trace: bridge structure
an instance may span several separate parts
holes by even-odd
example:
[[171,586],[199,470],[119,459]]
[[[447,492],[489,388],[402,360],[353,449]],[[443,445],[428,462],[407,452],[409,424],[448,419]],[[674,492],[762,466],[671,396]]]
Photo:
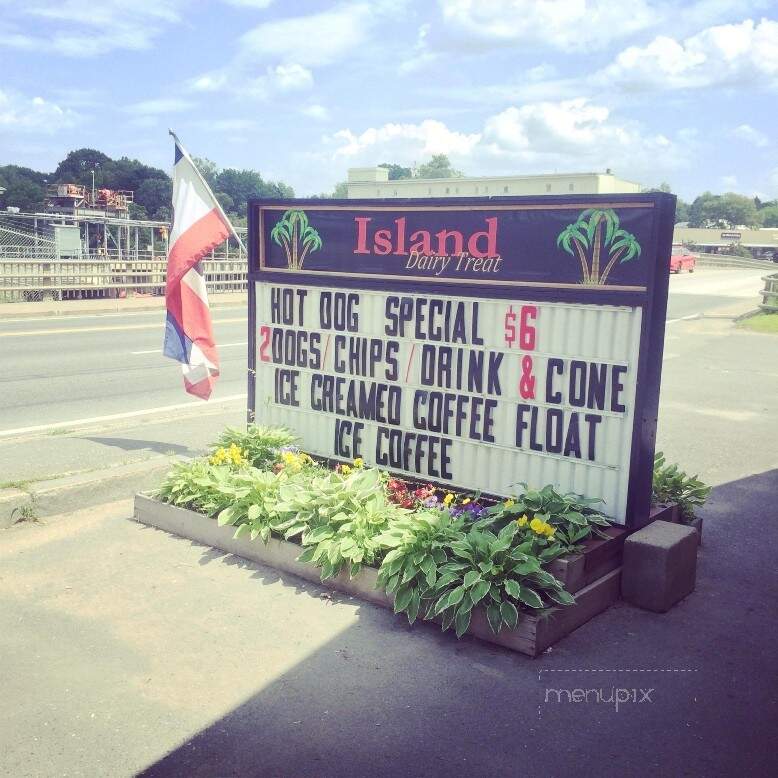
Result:
[[[17,213],[0,211],[0,302],[31,302],[35,301],[164,295],[167,251],[171,224],[163,221],[136,220],[110,215],[85,215],[56,213]],[[211,252],[205,267],[208,289],[214,293],[247,289],[245,251],[233,237]]]

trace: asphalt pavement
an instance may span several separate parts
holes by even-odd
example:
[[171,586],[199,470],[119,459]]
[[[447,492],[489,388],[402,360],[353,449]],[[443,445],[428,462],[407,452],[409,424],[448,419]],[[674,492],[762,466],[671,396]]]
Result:
[[[778,541],[778,375],[776,338],[735,329],[730,319],[685,317],[747,309],[755,300],[726,269],[672,278],[659,423],[659,447],[716,487],[701,514],[705,520],[696,591],[666,615],[651,614],[619,603],[534,660],[467,638],[459,642],[430,625],[409,626],[386,611],[131,521],[129,501],[4,530],[0,550],[0,774],[21,778],[45,776],[367,776],[772,776],[778,772],[774,735],[778,728],[778,676],[774,663],[778,634],[778,574],[773,547]],[[0,338],[7,394],[23,410],[26,393],[39,414],[4,416],[5,431],[42,419],[68,421],[85,412],[94,416],[186,402],[175,365],[158,367],[159,354],[139,354],[150,368],[120,367],[128,352],[158,349],[160,333],[148,328],[57,334],[57,350],[80,348],[122,376],[102,379],[95,363],[72,367],[70,398],[41,384],[56,380],[55,369],[26,361],[19,340],[47,342],[49,335]],[[243,420],[242,399],[47,432],[17,434],[0,438],[0,459],[5,473],[113,462],[115,458],[194,452],[217,432],[224,418]],[[628,703],[565,703],[564,690],[630,690]],[[15,328],[77,329],[105,324],[100,319],[12,323]],[[68,360],[41,347],[39,361],[51,358],[62,371]],[[231,373],[240,384],[245,364],[236,359]],[[18,363],[26,366],[18,385],[11,374]],[[124,324],[154,322],[151,317],[119,319]],[[221,321],[216,327],[242,329],[242,323]],[[6,362],[6,344],[12,342],[15,358]],[[221,309],[216,320],[241,315]],[[216,330],[221,339],[233,337],[229,329]]]
[[[194,455],[202,450],[224,426],[245,422],[247,316],[245,306],[231,305],[213,310],[215,335],[220,348],[222,372],[211,400],[206,404],[184,393],[179,365],[161,355],[164,314],[163,309],[120,313],[97,313],[68,316],[34,316],[0,321],[0,393],[0,484],[41,479],[133,462],[160,454]],[[762,271],[736,268],[699,268],[695,274],[671,275],[664,386],[672,384],[674,374],[713,368],[699,349],[704,339],[677,340],[690,330],[686,318],[723,311],[733,316],[756,306]],[[659,431],[661,446],[689,457],[678,423],[687,412],[671,413],[663,406]],[[689,385],[673,386],[672,401],[692,405],[691,416],[700,415],[690,399],[697,386],[693,377]],[[721,373],[714,390],[724,396],[740,394],[726,373]],[[757,350],[769,352],[768,343],[761,342]],[[759,361],[770,363],[768,352]],[[698,468],[706,471],[704,457]]]

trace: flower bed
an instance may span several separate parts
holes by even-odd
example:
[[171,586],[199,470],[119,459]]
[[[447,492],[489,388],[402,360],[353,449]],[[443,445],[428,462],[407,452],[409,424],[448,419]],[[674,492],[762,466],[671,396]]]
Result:
[[[309,564],[299,561],[301,547],[297,544],[271,536],[266,544],[253,542],[246,536],[236,538],[232,526],[219,526],[216,521],[202,514],[161,502],[149,496],[137,495],[135,499],[135,517],[138,521],[300,577],[312,581],[319,582],[319,572]],[[618,599],[620,586],[620,569],[617,568],[577,592],[574,605],[552,609],[543,615],[524,614],[514,629],[504,628],[495,634],[483,607],[479,605],[474,608],[467,632],[475,637],[530,656],[535,656],[608,607]],[[345,570],[323,582],[327,586],[387,608],[394,608],[394,597],[377,586],[378,569],[364,566],[353,577]],[[438,616],[432,619],[439,623],[443,620]]]
[[[293,542],[297,551],[296,563],[317,567],[322,581],[358,578],[366,568],[375,568],[375,583],[393,603],[396,612],[405,613],[411,625],[418,619],[435,620],[461,637],[483,619],[495,636],[504,629],[513,630],[528,617],[538,621],[576,604],[574,593],[618,567],[617,538],[622,531],[610,529],[607,519],[593,507],[597,501],[556,493],[550,485],[535,491],[522,484],[515,497],[506,500],[441,490],[430,484],[415,484],[366,467],[360,459],[331,469],[298,450],[286,430],[251,427],[245,432],[227,429],[208,458],[175,465],[156,495],[160,500],[216,519],[218,526],[231,526],[234,539],[268,544],[274,539]],[[607,567],[589,564],[598,547],[611,547]]]

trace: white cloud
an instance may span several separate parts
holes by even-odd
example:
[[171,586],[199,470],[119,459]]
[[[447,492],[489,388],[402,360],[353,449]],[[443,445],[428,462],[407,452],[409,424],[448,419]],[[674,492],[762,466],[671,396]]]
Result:
[[310,70],[296,62],[291,64],[280,64],[269,70],[269,78],[280,91],[291,91],[313,87],[313,76]]
[[769,145],[769,139],[767,135],[747,124],[741,124],[733,130],[731,134],[735,137],[757,147],[765,147]]
[[268,8],[275,0],[222,0],[232,6],[249,8],[262,10]]
[[364,2],[345,3],[323,12],[263,22],[247,32],[239,39],[234,57],[222,68],[201,74],[189,80],[186,86],[192,91],[206,92],[227,91],[239,97],[266,100],[278,93],[312,88],[314,81],[312,68],[330,65],[344,59],[357,48],[366,46],[381,20],[396,0],[377,0],[371,5]]
[[339,144],[334,152],[334,157],[363,157],[367,156],[393,158],[409,161],[436,154],[445,154],[455,156],[468,156],[479,142],[481,138],[480,133],[466,134],[450,130],[446,125],[438,121],[429,119],[417,124],[403,124],[389,123],[377,128],[370,128],[357,135],[349,129],[340,130],[327,140]]
[[734,190],[737,186],[738,181],[737,176],[733,175],[726,175],[721,177],[721,183],[723,187],[729,190]]
[[613,116],[609,108],[581,98],[555,102],[539,102],[510,107],[487,118],[478,132],[463,132],[450,128],[442,122],[430,119],[414,124],[387,124],[359,132],[343,129],[326,138],[325,143],[333,149],[329,156],[330,160],[347,159],[350,166],[371,165],[388,159],[403,164],[419,162],[436,153],[448,154],[454,165],[472,175],[504,175],[514,173],[584,172],[612,168],[622,177],[650,181],[683,167],[693,157],[695,146],[693,138],[679,134],[673,139],[659,133],[652,133],[636,122]]
[[4,130],[38,132],[53,135],[61,130],[75,126],[81,118],[77,113],[37,96],[31,98],[18,93],[0,90],[0,131]]
[[402,75],[410,74],[415,72],[441,57],[441,53],[430,50],[428,39],[431,27],[430,23],[425,23],[420,26],[417,33],[417,39],[411,55],[402,61],[398,67],[398,72]]
[[300,112],[304,115],[319,121],[327,121],[330,117],[330,112],[326,107],[320,104],[312,104],[302,108]]
[[[29,0],[24,3],[11,6],[6,19],[6,28],[0,35],[0,45],[27,50],[52,51],[66,56],[83,58],[99,56],[118,49],[141,50],[149,48],[156,37],[163,33],[166,25],[180,23],[183,0],[134,0],[130,3],[123,0],[102,0],[97,3],[85,3],[80,0],[65,0],[55,3],[38,0]],[[27,34],[29,29],[35,29],[34,35]],[[34,17],[35,22],[31,25],[29,17]],[[12,16],[14,27],[10,26]]]
[[252,129],[257,125],[254,120],[239,118],[229,118],[227,119],[207,119],[199,120],[193,123],[197,127],[215,132],[238,132]]
[[194,104],[190,101],[178,98],[157,98],[134,103],[125,107],[123,111],[137,115],[161,115],[186,111],[193,107]]
[[439,0],[444,22],[453,32],[461,34],[471,40],[487,41],[493,44],[540,44],[566,50],[587,50],[603,48],[615,39],[622,38],[656,23],[656,11],[646,0],[533,0]]
[[333,63],[355,48],[365,43],[370,29],[376,22],[376,18],[367,2],[341,5],[330,10],[314,14],[270,21],[259,25],[243,35],[240,41],[238,58],[243,62],[266,62],[297,63],[307,66],[319,66]]
[[611,64],[593,78],[599,82],[618,85],[628,90],[681,89],[703,88],[717,86],[778,86],[778,22],[764,19],[757,23],[749,19],[737,24],[722,25],[709,28],[680,42],[672,37],[658,36],[645,47],[630,47],[621,52]]

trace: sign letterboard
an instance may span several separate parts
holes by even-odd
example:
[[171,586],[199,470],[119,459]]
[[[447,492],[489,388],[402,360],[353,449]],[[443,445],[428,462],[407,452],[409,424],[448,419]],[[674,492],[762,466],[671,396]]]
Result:
[[648,516],[675,197],[661,193],[651,195],[433,200],[254,200],[249,204],[249,419],[289,427],[298,434],[305,451],[345,462],[361,456],[366,463],[426,481],[497,495],[509,495],[519,481],[604,498],[604,511],[618,523],[640,526]]

